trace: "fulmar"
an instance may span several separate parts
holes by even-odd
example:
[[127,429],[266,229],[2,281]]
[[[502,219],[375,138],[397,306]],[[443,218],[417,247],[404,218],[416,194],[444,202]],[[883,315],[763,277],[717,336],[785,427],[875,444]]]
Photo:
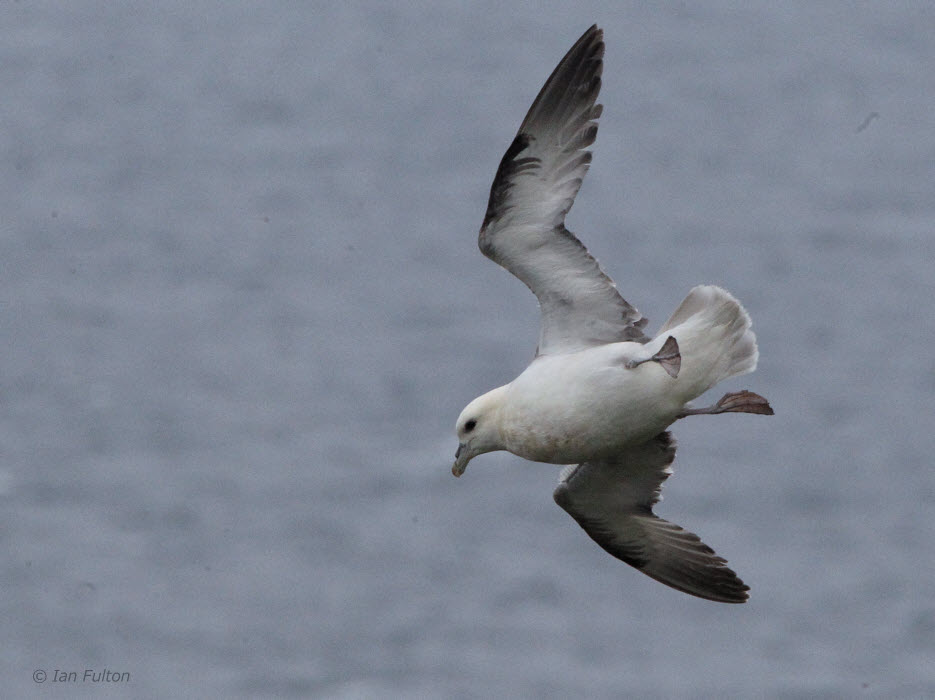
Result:
[[747,390],[728,393],[713,405],[699,408],[689,404],[720,381],[755,370],[759,354],[749,315],[731,294],[715,285],[696,286],[654,336],[645,335],[646,319],[618,293],[616,286],[564,222],[589,166],[602,106],[596,103],[601,84],[604,51],[603,32],[595,25],[588,29],[562,59],[540,91],[497,169],[479,236],[481,252],[524,282],[539,300],[541,328],[534,360],[516,379],[469,402],[455,423],[459,443],[452,472],[460,477],[473,457],[501,449],[532,461],[565,465],[553,497],[605,551],[668,586],[698,597],[726,603],[744,603],[750,588],[699,537],[653,514],[674,458],[675,442],[667,428],[677,420],[692,415],[737,412],[771,415],[773,411],[766,399]]

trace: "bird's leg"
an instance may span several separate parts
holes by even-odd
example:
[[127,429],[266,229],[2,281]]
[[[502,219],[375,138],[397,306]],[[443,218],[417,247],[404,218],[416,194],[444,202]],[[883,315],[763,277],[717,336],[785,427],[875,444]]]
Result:
[[681,357],[678,344],[676,340],[673,336],[669,336],[660,350],[651,357],[641,360],[630,360],[624,365],[628,369],[633,369],[646,362],[654,361],[659,363],[668,374],[673,378],[677,377],[680,369]]
[[774,415],[773,410],[766,399],[752,392],[744,391],[726,393],[717,403],[709,407],[694,409],[683,409],[676,418],[682,418],[692,415],[717,414],[729,412],[743,412],[764,415]]

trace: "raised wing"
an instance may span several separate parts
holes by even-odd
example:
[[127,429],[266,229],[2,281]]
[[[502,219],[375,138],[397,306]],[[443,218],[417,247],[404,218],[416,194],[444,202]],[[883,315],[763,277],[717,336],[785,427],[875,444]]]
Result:
[[670,465],[675,456],[675,441],[667,431],[648,442],[630,449],[611,462],[588,462],[566,470],[553,497],[605,551],[670,587],[701,598],[728,603],[743,603],[748,599],[748,588],[726,564],[726,560],[718,556],[694,534],[653,514],[652,506],[659,501],[662,483],[671,473]]
[[594,142],[602,105],[595,104],[601,84],[604,48],[602,31],[595,24],[583,35],[560,62],[539,93],[500,164],[492,185],[486,215],[478,238],[481,252],[522,280],[538,298],[542,316],[538,354],[573,352],[597,345],[625,340],[648,341],[642,331],[647,321],[618,294],[616,286],[577,238],[563,224],[591,161],[591,153],[585,149]]

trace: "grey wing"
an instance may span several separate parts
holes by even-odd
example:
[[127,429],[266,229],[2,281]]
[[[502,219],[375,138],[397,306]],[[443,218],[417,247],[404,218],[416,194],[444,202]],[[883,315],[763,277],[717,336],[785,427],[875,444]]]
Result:
[[698,536],[656,516],[651,507],[660,500],[661,484],[671,473],[670,465],[675,456],[675,441],[667,431],[648,442],[630,449],[611,462],[588,462],[566,470],[553,497],[604,550],[660,582],[685,593],[711,600],[728,603],[742,603],[748,600],[748,588],[715,552],[702,542]]
[[593,25],[568,52],[543,86],[501,162],[491,188],[487,211],[479,236],[480,251],[523,281],[539,299],[542,321],[538,352],[542,354],[570,352],[602,344],[625,340],[648,341],[642,330],[647,321],[619,295],[615,285],[576,237],[563,224],[592,159],[587,149],[595,140],[601,105],[595,104],[600,88],[604,47],[602,30]]

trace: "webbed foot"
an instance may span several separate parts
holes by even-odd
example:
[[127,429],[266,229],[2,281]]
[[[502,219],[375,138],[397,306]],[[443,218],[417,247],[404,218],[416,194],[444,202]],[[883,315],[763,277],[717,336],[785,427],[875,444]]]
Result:
[[679,372],[681,363],[681,357],[678,344],[674,336],[669,336],[660,350],[650,358],[639,360],[630,360],[624,366],[628,369],[633,369],[646,362],[654,361],[660,364],[670,377],[676,378]]
[[762,415],[774,415],[773,410],[766,399],[759,395],[749,391],[744,390],[737,392],[731,392],[726,394],[712,406],[696,409],[685,409],[676,417],[681,418],[691,415],[719,414],[729,412],[743,412]]

